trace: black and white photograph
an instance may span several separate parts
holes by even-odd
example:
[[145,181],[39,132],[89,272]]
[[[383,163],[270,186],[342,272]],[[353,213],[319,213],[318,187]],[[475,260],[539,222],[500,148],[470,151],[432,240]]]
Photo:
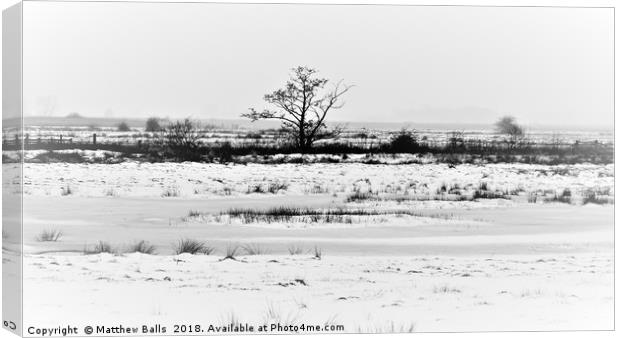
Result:
[[243,3],[71,1],[25,1],[3,11],[3,195],[3,320],[24,336],[290,334],[614,330],[614,8],[569,6],[390,5],[319,3]]

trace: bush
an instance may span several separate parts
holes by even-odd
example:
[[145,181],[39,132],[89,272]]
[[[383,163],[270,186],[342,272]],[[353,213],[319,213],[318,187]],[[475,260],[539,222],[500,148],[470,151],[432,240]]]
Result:
[[462,131],[453,131],[449,133],[448,137],[448,141],[447,148],[450,150],[454,150],[465,147],[464,132]]
[[419,145],[415,133],[412,131],[404,130],[404,129],[391,139],[390,144],[390,150],[394,152],[401,153],[411,153],[419,151]]
[[122,123],[118,124],[117,129],[120,132],[128,132],[132,130],[126,122],[120,122]]
[[198,131],[199,127],[198,124],[193,122],[188,119],[181,121],[177,121],[167,126],[164,133],[164,141],[169,154],[176,159],[180,161],[198,161],[202,158],[200,151],[200,135]]
[[145,129],[146,132],[157,132],[162,130],[163,129],[160,124],[160,120],[159,119],[155,117],[150,117],[152,118],[148,118],[146,122]]
[[524,135],[524,131],[522,127],[516,123],[516,119],[510,115],[503,117],[495,123],[495,128],[498,133],[507,135],[510,137],[510,141],[514,143],[515,142]]
[[216,150],[215,154],[219,159],[220,164],[221,163],[226,163],[233,162],[233,150],[231,145],[230,142],[225,142],[221,144],[221,146]]

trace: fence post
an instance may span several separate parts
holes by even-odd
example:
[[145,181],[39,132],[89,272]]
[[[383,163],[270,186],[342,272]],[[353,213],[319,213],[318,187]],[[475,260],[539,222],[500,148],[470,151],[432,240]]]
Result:
[[61,134],[59,137],[59,144],[62,144],[63,142],[63,137]]
[[97,143],[97,138],[96,133],[93,133],[93,145],[96,145]]

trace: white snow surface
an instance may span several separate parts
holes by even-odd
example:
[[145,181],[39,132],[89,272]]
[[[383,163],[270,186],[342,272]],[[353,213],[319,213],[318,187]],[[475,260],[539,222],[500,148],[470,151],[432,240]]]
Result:
[[[207,198],[246,195],[263,196],[277,194],[293,195],[306,194],[349,194],[355,192],[369,192],[402,195],[435,195],[438,187],[454,185],[469,192],[478,188],[481,182],[487,183],[489,190],[534,192],[547,190],[560,193],[565,189],[571,189],[576,193],[589,188],[608,189],[613,196],[613,165],[595,165],[587,164],[554,166],[518,164],[459,165],[452,169],[445,164],[372,165],[356,163],[332,164],[246,164],[164,163],[149,163],[126,162],[117,164],[82,164],[54,163],[44,164],[24,163],[24,194],[39,196],[60,196],[68,186],[72,195],[82,197],[108,196],[113,197],[158,197]],[[257,187],[262,193],[255,193]]]

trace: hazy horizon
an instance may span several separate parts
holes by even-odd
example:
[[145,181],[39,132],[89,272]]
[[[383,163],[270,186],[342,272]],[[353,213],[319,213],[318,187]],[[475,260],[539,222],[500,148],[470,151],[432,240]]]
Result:
[[322,76],[356,85],[346,96],[344,108],[330,113],[329,121],[412,123],[492,124],[502,115],[513,115],[524,126],[550,125],[598,128],[611,128],[613,121],[613,11],[599,8],[547,8],[267,5],[134,3],[66,3],[26,2],[24,9],[32,20],[24,21],[24,111],[27,116],[63,116],[75,112],[84,116],[119,118],[165,116],[175,119],[190,116],[196,119],[236,119],[250,107],[264,108],[263,95],[283,86],[292,67],[306,65],[317,68]]
[[[341,121],[334,120],[326,122],[328,126],[342,126],[354,129],[358,128],[381,129],[437,129],[457,131],[462,130],[490,130],[495,129],[494,122],[484,123],[425,122],[407,121],[388,122],[366,121]],[[131,116],[127,117],[97,117],[80,115],[79,117],[57,116],[26,116],[24,120],[25,126],[41,124],[51,126],[100,126],[96,123],[114,126],[121,122],[125,122],[134,127],[143,127],[148,117]],[[209,124],[248,126],[252,129],[270,129],[280,127],[280,122],[273,120],[263,120],[254,122],[242,117],[220,118],[197,118],[187,117],[194,121]],[[521,124],[525,131],[571,131],[614,132],[613,126],[585,126],[554,124]],[[149,116],[165,121],[172,121],[184,118],[176,118]],[[3,119],[5,125],[15,118]]]

